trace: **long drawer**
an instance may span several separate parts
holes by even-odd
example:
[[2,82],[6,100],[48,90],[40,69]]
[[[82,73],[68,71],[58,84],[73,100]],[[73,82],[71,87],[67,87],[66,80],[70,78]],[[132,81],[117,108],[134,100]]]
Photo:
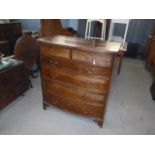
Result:
[[47,64],[43,64],[41,70],[42,76],[48,77],[52,79],[54,79],[65,82],[65,83],[69,83],[81,88],[94,92],[104,94],[106,94],[108,89],[109,83],[109,81],[106,76],[104,79],[104,77],[90,76],[86,76],[79,74],[78,74],[74,72],[59,68],[51,66]]
[[68,69],[72,71],[86,75],[90,75],[103,76],[109,79],[109,77],[111,77],[112,68],[110,67],[103,66],[91,65],[90,63],[86,62],[81,62],[74,60],[75,61],[71,60],[70,60],[63,58],[52,56],[41,56],[41,62],[42,66],[44,64],[49,64],[51,66],[58,67],[62,69]]
[[47,93],[43,96],[44,102],[44,104],[49,105],[49,106],[52,105],[60,108],[77,114],[86,116],[90,117],[95,118],[98,120],[102,120],[103,119],[103,115],[104,107],[103,105],[96,105],[90,104],[85,101],[82,101],[77,99],[67,98],[67,97],[52,95]]
[[52,80],[48,78],[44,77],[42,77],[43,79],[43,83],[42,81],[43,87],[43,92],[44,94],[48,93],[46,94],[51,94],[51,95],[53,94],[61,96],[65,96],[76,100],[80,99],[78,100],[84,101],[82,100],[89,102],[90,104],[99,105],[104,105],[105,99],[106,99],[106,95],[102,95],[97,93],[94,93],[87,91],[84,90],[76,87],[72,85],[61,82],[56,80]]

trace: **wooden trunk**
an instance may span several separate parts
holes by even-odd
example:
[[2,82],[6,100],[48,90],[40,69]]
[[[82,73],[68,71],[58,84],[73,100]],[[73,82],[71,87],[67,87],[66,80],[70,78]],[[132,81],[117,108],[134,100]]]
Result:
[[9,68],[2,71],[0,71],[0,110],[2,109],[10,103],[16,98],[20,95],[21,95],[29,88],[28,81],[28,76],[27,76],[24,63],[20,61],[17,61],[16,64]]

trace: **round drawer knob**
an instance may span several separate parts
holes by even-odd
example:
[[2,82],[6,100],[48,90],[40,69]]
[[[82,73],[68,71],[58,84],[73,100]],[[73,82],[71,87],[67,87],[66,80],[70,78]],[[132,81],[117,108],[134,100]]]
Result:
[[88,85],[91,85],[93,83],[88,80],[86,81]]
[[54,66],[57,64],[57,61],[55,61],[51,60],[50,63],[53,67]]
[[57,75],[52,75],[52,79],[56,79],[57,77]]
[[53,99],[52,102],[52,104],[56,105],[58,102],[57,100]]
[[85,67],[85,71],[87,71],[88,73],[92,73],[96,70],[95,69],[94,67],[91,68]]
[[84,107],[82,107],[82,111],[84,114],[88,114],[88,113]]

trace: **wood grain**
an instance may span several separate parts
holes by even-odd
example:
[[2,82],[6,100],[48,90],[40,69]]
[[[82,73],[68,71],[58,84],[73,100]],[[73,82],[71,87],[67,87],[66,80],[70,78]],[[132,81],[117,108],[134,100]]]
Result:
[[101,127],[103,123],[103,118],[109,91],[110,87],[113,66],[115,57],[119,49],[120,45],[116,43],[102,42],[96,42],[94,47],[92,45],[92,41],[79,38],[62,36],[54,36],[53,38],[47,37],[38,39],[40,47],[41,73],[42,84],[43,96],[43,104],[44,110],[47,106],[51,106],[53,105],[64,110],[74,113],[92,118],[94,120],[96,120]]

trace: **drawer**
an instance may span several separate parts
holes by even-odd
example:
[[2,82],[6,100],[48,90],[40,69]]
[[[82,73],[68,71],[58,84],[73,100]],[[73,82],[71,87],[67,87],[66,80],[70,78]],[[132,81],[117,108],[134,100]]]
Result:
[[68,59],[60,58],[52,56],[51,57],[41,56],[41,65],[45,64],[49,64],[50,66],[57,67],[63,69],[65,69],[70,70],[79,74],[87,75],[104,76],[104,77],[109,78],[111,76],[112,68],[110,67],[105,67],[90,65],[90,64],[86,62],[82,62],[70,60],[70,62]]
[[97,52],[86,51],[76,50],[72,50],[72,59],[75,60],[81,61],[88,62],[93,65],[102,66],[107,66],[111,67],[111,66],[113,63],[113,55],[109,53],[110,54]]
[[44,104],[49,105],[49,106],[52,105],[57,107],[71,112],[74,113],[81,115],[84,115],[85,116],[94,118],[98,120],[102,120],[103,118],[103,116],[104,106],[100,105],[97,106],[89,103],[85,101],[81,101],[65,97],[63,97],[51,95],[46,94],[45,96],[44,94]]
[[62,81],[66,83],[69,83],[78,87],[88,90],[92,92],[98,93],[105,94],[108,92],[109,80],[105,77],[88,76],[83,76],[85,75],[78,74],[74,72],[66,70],[60,68],[52,67],[51,66],[47,64],[43,64],[41,70],[42,76],[57,80]]
[[106,99],[106,95],[95,93],[90,92],[80,88],[76,87],[73,85],[67,84],[59,81],[48,79],[50,78],[42,77],[43,79],[42,83],[43,85],[43,90],[44,94],[56,95],[63,96],[64,96],[75,99],[76,100],[86,101],[90,102],[95,105],[104,105],[104,103]]
[[46,45],[40,47],[40,53],[42,57],[43,55],[50,56],[55,56],[64,58],[68,58],[69,60],[69,56],[70,50],[67,48],[60,47],[54,46],[44,46]]

